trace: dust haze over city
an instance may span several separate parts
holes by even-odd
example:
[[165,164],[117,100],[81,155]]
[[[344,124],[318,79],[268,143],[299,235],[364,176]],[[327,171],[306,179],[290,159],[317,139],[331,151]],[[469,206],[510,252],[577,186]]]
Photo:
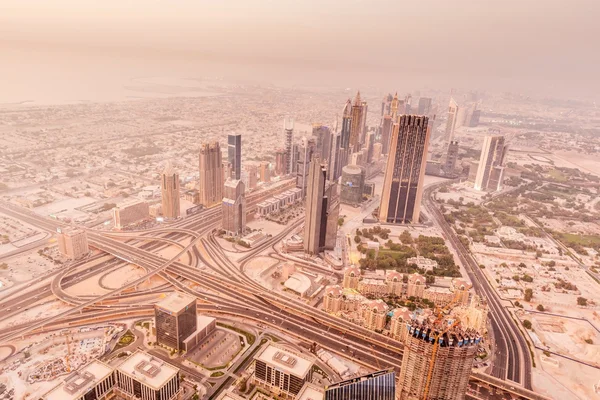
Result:
[[332,1],[203,0],[149,1],[4,0],[0,2],[0,384],[0,399],[196,399],[243,400],[600,399],[600,140],[598,23],[600,4],[593,0],[501,1]]

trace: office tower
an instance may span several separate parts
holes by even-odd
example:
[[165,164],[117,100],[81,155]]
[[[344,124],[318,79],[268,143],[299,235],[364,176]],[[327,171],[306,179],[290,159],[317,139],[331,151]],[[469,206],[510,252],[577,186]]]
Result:
[[423,188],[423,180],[426,164],[426,158],[430,132],[427,117],[410,115],[402,115],[394,126],[391,143],[390,153],[388,158],[379,213],[379,220],[384,223],[419,223],[420,207]]
[[176,351],[185,350],[185,346],[184,341],[197,330],[196,302],[196,298],[179,292],[174,292],[159,302],[155,304],[155,318],[156,338],[158,343]]
[[341,138],[340,147],[344,149],[348,149],[350,145],[350,138],[352,126],[352,104],[350,99],[348,99],[344,107],[343,112],[341,132]]
[[215,141],[211,143],[205,143],[201,145],[199,157],[199,201],[203,206],[208,207],[218,203],[223,199],[223,170],[221,149],[219,143]]
[[[113,212],[114,228],[121,229],[129,225],[147,218],[150,216],[149,207],[148,203],[142,200],[130,199],[119,204],[113,208]],[[162,211],[162,204],[161,206],[161,213]]]
[[295,170],[296,172],[296,187],[302,190],[302,197],[306,196],[307,177],[308,177],[311,159],[313,158],[315,151],[315,144],[313,140],[310,140],[303,136],[301,144],[298,148],[298,155],[297,162]]
[[327,179],[331,181],[337,181],[341,174],[341,167],[339,166],[340,160],[340,155],[341,133],[336,133],[331,135],[331,146],[327,172]]
[[458,149],[459,151],[458,141],[451,141],[448,145],[446,156],[446,159],[444,165],[444,171],[446,174],[450,174],[454,172],[456,167],[456,164],[458,156]]
[[168,162],[161,177],[161,188],[162,210],[163,216],[168,219],[175,219],[180,217],[180,185],[178,173],[175,173],[170,162]]
[[324,400],[395,400],[395,372],[392,370],[383,370],[335,383],[326,387]]
[[264,183],[266,183],[270,182],[270,163],[266,161],[264,161],[260,163],[260,181]]
[[505,143],[505,138],[501,135],[489,135],[484,138],[483,145],[474,185],[475,190],[492,191],[501,190],[504,170],[504,161],[508,147]]
[[356,206],[362,202],[365,177],[365,172],[364,168],[354,165],[349,165],[343,168],[341,183],[340,203]]
[[459,106],[453,98],[451,98],[450,101],[447,116],[445,135],[445,142],[449,143],[453,140],[455,128],[456,128],[459,110]]
[[373,148],[373,161],[376,162],[380,160],[382,156],[382,143],[374,143]]
[[427,322],[422,324],[413,320],[407,327],[408,331],[405,341],[398,387],[400,391],[399,400],[426,399],[435,399],[460,400],[464,399],[474,358],[480,345],[481,338],[479,334],[473,330],[464,330],[455,325],[453,320],[445,320],[433,323]]
[[[41,397],[42,400],[103,400],[112,397],[112,392],[114,388],[114,381],[113,368],[96,359],[79,368],[65,377],[63,381]],[[5,399],[11,399],[14,397],[6,397],[0,392],[0,398]]]
[[368,106],[366,101],[362,101],[361,104],[361,129],[359,141],[361,148],[366,142],[367,129],[367,124]]
[[411,94],[407,94],[406,98],[405,96],[405,100],[404,104],[405,106],[404,113],[407,114],[411,114],[412,112],[412,98]]
[[320,124],[313,124],[313,137],[316,143],[316,152],[319,156],[323,162],[330,160],[332,134],[330,128]]
[[285,149],[279,149],[276,151],[275,164],[275,175],[280,176],[285,175],[287,162],[286,161],[286,154]]
[[349,145],[355,152],[360,150],[360,140],[364,125],[363,116],[363,103],[360,97],[360,92],[357,92],[357,94],[352,105],[351,112],[351,123],[350,130]]
[[366,135],[365,149],[367,153],[366,156],[366,163],[371,163],[373,160],[373,154],[375,138],[375,132],[371,132]]
[[294,166],[294,160],[292,155],[293,147],[293,135],[294,121],[290,118],[286,118],[284,121],[285,141],[285,145],[286,163],[285,175],[289,175],[292,174]]
[[244,183],[240,180],[233,180],[229,179],[224,186],[224,197],[222,201],[222,227],[228,234],[237,236],[244,234],[246,223],[246,204]]
[[392,99],[391,106],[390,105],[391,110],[391,114],[394,124],[396,121],[396,119],[400,112],[401,115],[400,104],[400,102],[398,98],[397,92],[396,92]]
[[301,354],[292,351],[276,344],[269,344],[260,351],[254,358],[255,363],[253,380],[255,384],[268,390],[273,395],[288,399],[294,399],[299,393],[306,382],[311,382],[312,378],[312,370],[313,364],[312,360]]
[[419,98],[418,109],[418,115],[422,115],[429,116],[430,112],[431,112],[432,100],[431,98],[421,97]]
[[237,133],[238,134],[228,134],[228,162],[231,167],[231,174],[226,177],[237,180],[241,179],[241,134]]
[[391,115],[391,103],[393,99],[393,97],[390,92],[383,98],[382,102],[381,115],[383,117],[386,115]]
[[324,241],[322,244],[324,250],[333,250],[336,246],[340,203],[339,194],[339,186],[335,183],[328,183],[325,190],[325,197],[323,200],[323,210],[325,210],[326,216],[326,221]]
[[327,198],[325,194],[326,172],[318,157],[314,157],[310,163],[309,171],[307,179],[306,202],[306,218],[304,232],[304,248],[307,253],[315,255],[320,253],[325,245],[325,234],[327,223]]
[[169,400],[173,400],[181,398],[180,376],[178,368],[142,351],[137,350],[117,367],[115,371],[116,391],[117,397],[121,398],[145,400],[154,400],[158,399]]
[[65,227],[63,228],[57,228],[58,238],[58,244],[59,252],[64,256],[72,260],[78,259],[88,254],[89,250],[86,231],[82,229],[70,227]]
[[481,114],[481,110],[475,109],[474,109],[472,113],[469,121],[468,124],[469,127],[477,127],[479,124]]
[[380,141],[382,145],[382,154],[388,154],[393,126],[393,119],[391,115],[385,115],[382,121],[381,134]]

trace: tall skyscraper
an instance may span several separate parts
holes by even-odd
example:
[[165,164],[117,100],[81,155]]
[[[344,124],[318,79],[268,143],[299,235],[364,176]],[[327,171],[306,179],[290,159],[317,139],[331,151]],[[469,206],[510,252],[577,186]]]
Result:
[[362,101],[361,104],[361,125],[360,140],[359,140],[361,147],[365,145],[367,140],[366,136],[367,134],[367,124],[368,106],[366,101]]
[[309,173],[310,162],[314,155],[315,151],[315,146],[314,141],[310,140],[303,136],[301,144],[298,148],[298,159],[296,169],[296,187],[302,190],[302,196],[306,195],[307,178]]
[[287,168],[286,156],[286,152],[285,149],[279,149],[276,151],[275,164],[275,175],[280,176],[285,175]]
[[260,180],[265,183],[270,182],[270,163],[266,161],[264,161],[260,163]]
[[422,115],[429,116],[430,112],[431,112],[432,100],[431,98],[421,97],[419,98],[418,109],[418,115]]
[[238,133],[234,134],[228,134],[228,161],[231,166],[231,175],[227,177],[229,178],[237,180],[241,179],[241,134]]
[[381,131],[381,136],[380,140],[382,145],[382,154],[388,154],[390,145],[391,136],[393,125],[393,120],[391,115],[387,115],[383,117]]
[[501,190],[504,170],[504,161],[508,147],[505,143],[505,138],[501,135],[487,135],[484,140],[474,185],[475,190],[492,191]]
[[447,116],[446,128],[445,133],[445,141],[448,143],[452,141],[454,136],[454,133],[459,115],[459,107],[456,101],[452,97],[450,100]]
[[344,107],[343,112],[341,132],[341,137],[340,148],[348,149],[350,145],[350,139],[352,124],[352,104],[350,99],[348,99]]
[[304,246],[305,252],[315,255],[320,253],[324,246],[327,221],[327,199],[325,195],[326,171],[318,157],[313,157],[309,169],[306,199],[306,218],[304,230]]
[[458,141],[451,141],[448,145],[446,156],[446,158],[443,169],[446,174],[453,173],[456,168],[456,164],[458,156],[458,149],[459,151]]
[[221,202],[223,195],[223,177],[224,179],[221,150],[219,143],[215,141],[211,143],[205,143],[201,145],[199,157],[199,200],[201,205],[208,207]]
[[359,166],[353,165],[349,165],[343,168],[341,183],[340,203],[347,204],[354,206],[358,206],[362,202],[365,178],[365,169]]
[[373,132],[368,132],[366,136],[365,147],[366,153],[367,151],[366,158],[366,162],[370,164],[373,160],[373,152],[375,141],[375,133]]
[[314,124],[312,134],[313,132],[313,137],[316,143],[316,151],[324,162],[330,160],[331,148],[331,142],[332,136],[330,128],[321,124]]
[[379,221],[386,223],[419,223],[420,207],[422,195],[427,151],[430,133],[427,117],[410,115],[402,115],[394,126],[391,143],[390,153],[388,158],[379,213]]
[[360,92],[358,92],[353,102],[351,112],[351,122],[349,144],[352,148],[354,152],[360,150],[360,140],[364,125],[363,116],[363,103],[360,97]]
[[329,161],[328,162],[327,179],[331,181],[336,181],[342,173],[338,169],[342,169],[338,167],[340,160],[340,149],[341,137],[340,133],[336,133],[331,135],[331,145]]
[[245,188],[244,183],[240,180],[234,180],[230,179],[225,182],[224,189],[224,196],[222,202],[222,224],[223,228],[228,234],[236,236],[243,235],[245,230],[246,222],[246,209]]
[[473,330],[464,330],[453,325],[451,321],[445,320],[439,323],[429,323],[421,324],[414,321],[408,323],[408,331],[405,342],[399,381],[399,399],[403,400],[422,399],[445,399],[460,400],[464,399],[472,366],[481,338],[479,334]]
[[[242,180],[247,190],[252,190],[256,189],[258,177],[257,179],[258,169],[256,165],[246,165],[244,169],[246,170],[242,172]],[[262,162],[261,164],[261,172],[262,170]]]
[[166,166],[161,176],[161,188],[162,210],[163,216],[168,219],[177,219],[180,215],[180,185],[178,173],[175,173],[170,162],[167,162]]
[[286,165],[285,174],[288,175],[292,174],[294,167],[294,158],[292,154],[293,148],[293,136],[294,122],[292,118],[287,118],[284,120],[285,142]]
[[393,99],[393,97],[390,92],[383,98],[382,102],[381,115],[383,117],[386,115],[391,115],[391,103]]
[[325,396],[325,400],[395,400],[395,372],[392,370],[384,370],[342,381],[326,387]]
[[196,302],[196,298],[179,292],[174,292],[164,299],[155,304],[155,325],[157,342],[177,351],[185,349],[184,341],[193,333],[195,332],[197,327]]

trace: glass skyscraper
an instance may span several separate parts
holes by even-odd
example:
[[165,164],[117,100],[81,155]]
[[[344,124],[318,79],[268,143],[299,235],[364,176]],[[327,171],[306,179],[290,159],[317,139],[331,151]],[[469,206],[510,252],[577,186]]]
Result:
[[241,180],[241,134],[237,133],[238,134],[228,134],[228,161],[231,166],[231,178],[237,180]]
[[384,370],[354,378],[334,384],[326,388],[325,395],[325,400],[395,400],[395,374],[393,370]]

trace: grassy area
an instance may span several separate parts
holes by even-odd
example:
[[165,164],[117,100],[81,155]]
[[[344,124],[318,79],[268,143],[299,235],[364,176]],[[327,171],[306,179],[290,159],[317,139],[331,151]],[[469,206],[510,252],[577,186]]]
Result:
[[556,169],[550,169],[547,173],[548,176],[554,180],[558,182],[565,182],[569,180],[569,176],[564,172],[560,170]]
[[130,330],[127,330],[124,335],[121,336],[115,347],[115,350],[120,348],[125,347],[131,344],[135,341],[136,337]]
[[577,244],[586,247],[596,247],[600,246],[600,236],[596,235],[585,235],[565,233],[561,232],[557,232],[556,235],[560,236],[560,240],[564,242],[568,245],[573,244]]
[[217,326],[231,330],[236,332],[242,335],[246,338],[246,343],[250,345],[252,345],[255,341],[255,337],[254,335],[239,328],[226,324],[219,322],[217,322]]
[[219,377],[224,375],[224,372],[220,371],[216,371],[211,374],[211,377]]

